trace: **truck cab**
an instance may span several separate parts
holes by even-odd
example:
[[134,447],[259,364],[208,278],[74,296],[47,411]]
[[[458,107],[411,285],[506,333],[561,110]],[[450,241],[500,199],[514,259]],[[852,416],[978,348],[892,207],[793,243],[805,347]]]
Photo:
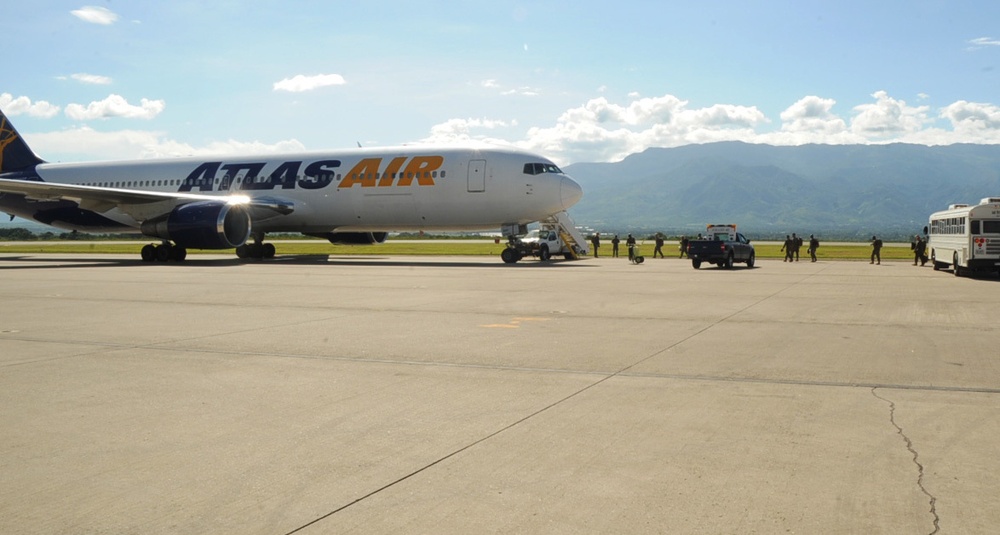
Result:
[[714,264],[720,267],[731,268],[734,263],[746,263],[748,267],[752,268],[755,262],[755,252],[750,240],[736,230],[736,225],[732,224],[725,225],[707,225],[705,234],[702,239],[689,241],[687,252],[694,268],[699,269],[702,263],[706,262]]

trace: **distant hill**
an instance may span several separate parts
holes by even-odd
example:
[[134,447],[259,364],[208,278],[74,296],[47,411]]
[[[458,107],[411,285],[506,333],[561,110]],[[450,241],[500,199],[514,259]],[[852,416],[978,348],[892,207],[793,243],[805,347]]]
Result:
[[735,223],[750,234],[769,235],[823,233],[845,237],[917,233],[926,223],[928,215],[953,203],[976,203],[985,196],[1000,196],[1000,146],[969,144],[933,147],[909,144],[769,146],[732,141],[670,148],[652,148],[615,163],[578,163],[563,168],[584,187],[585,196],[570,212],[578,224],[611,231],[658,230],[669,232],[697,232],[707,223]]

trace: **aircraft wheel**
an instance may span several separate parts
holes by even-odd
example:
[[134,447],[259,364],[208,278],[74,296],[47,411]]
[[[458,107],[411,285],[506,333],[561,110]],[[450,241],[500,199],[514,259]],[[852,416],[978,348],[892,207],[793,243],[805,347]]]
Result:
[[249,247],[246,243],[236,247],[235,250],[236,256],[240,259],[245,259],[249,257]]
[[514,251],[509,248],[505,248],[501,254],[501,258],[503,262],[509,264],[516,263],[519,259]]
[[142,261],[147,262],[151,262],[155,260],[156,253],[155,246],[151,244],[147,244],[141,248],[141,257]]
[[178,246],[174,246],[171,251],[171,259],[177,262],[183,262],[186,258],[187,251],[185,247]]
[[155,247],[155,260],[159,262],[164,262],[168,261],[171,257],[171,246],[168,244],[161,244],[156,246]]
[[275,246],[270,243],[265,243],[262,247],[263,258],[270,259],[274,258],[276,251]]
[[263,248],[261,244],[256,243],[248,245],[248,258],[259,260],[263,258]]

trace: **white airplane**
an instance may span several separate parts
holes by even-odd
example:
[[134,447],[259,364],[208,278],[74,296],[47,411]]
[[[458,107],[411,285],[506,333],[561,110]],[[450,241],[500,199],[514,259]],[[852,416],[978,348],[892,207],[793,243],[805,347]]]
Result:
[[269,155],[183,158],[85,163],[46,163],[35,155],[0,110],[0,211],[63,229],[102,233],[138,233],[161,241],[142,247],[142,258],[147,261],[183,260],[188,249],[234,249],[241,258],[273,258],[274,245],[263,241],[267,232],[291,232],[323,237],[334,243],[383,243],[389,231],[450,230],[501,230],[506,237],[525,233],[528,223],[560,216],[583,196],[581,187],[547,158],[522,150],[484,146],[449,147],[422,145]]

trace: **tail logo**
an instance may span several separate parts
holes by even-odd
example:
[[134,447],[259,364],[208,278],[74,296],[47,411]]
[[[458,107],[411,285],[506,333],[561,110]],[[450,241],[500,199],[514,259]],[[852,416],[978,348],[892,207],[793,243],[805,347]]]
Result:
[[3,169],[3,161],[7,146],[19,139],[17,132],[9,125],[9,122],[6,117],[0,114],[0,169]]

